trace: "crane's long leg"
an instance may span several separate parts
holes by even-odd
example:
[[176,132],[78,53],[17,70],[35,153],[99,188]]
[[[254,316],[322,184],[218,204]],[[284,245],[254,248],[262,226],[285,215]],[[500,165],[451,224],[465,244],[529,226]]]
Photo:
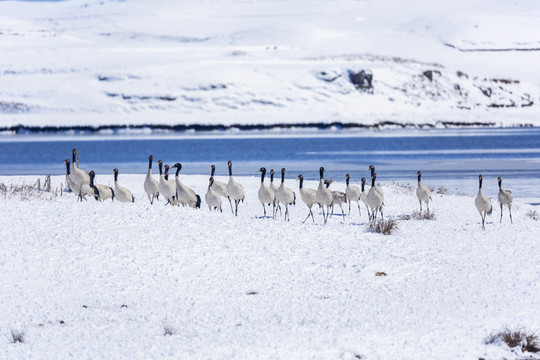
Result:
[[511,212],[511,204],[508,204],[509,215],[511,220],[511,224],[513,224],[513,222]]
[[502,223],[503,211],[503,205],[501,202],[500,204],[501,213],[500,218],[500,223]]

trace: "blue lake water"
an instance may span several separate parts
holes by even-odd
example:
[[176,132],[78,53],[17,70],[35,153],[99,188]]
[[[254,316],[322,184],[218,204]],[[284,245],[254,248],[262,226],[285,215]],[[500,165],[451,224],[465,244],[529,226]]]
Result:
[[492,181],[495,194],[497,176],[503,176],[504,184],[515,192],[517,196],[540,200],[540,128],[516,128],[512,129],[457,129],[392,131],[350,130],[298,132],[291,131],[231,132],[137,135],[38,136],[22,135],[0,137],[0,175],[65,174],[63,162],[74,146],[81,151],[80,167],[109,175],[115,167],[124,173],[146,173],[149,153],[169,164],[182,163],[184,174],[209,174],[209,166],[216,163],[217,175],[227,175],[226,161],[232,160],[235,175],[256,175],[256,170],[263,166],[276,169],[287,168],[287,178],[296,178],[300,172],[308,179],[317,179],[319,166],[324,166],[328,171],[327,176],[342,182],[347,172],[356,180],[368,176],[367,165],[375,164],[380,182],[394,181],[415,183],[417,170],[422,170],[424,182],[436,186],[445,186],[468,193],[475,193],[477,174],[482,173],[488,184]]

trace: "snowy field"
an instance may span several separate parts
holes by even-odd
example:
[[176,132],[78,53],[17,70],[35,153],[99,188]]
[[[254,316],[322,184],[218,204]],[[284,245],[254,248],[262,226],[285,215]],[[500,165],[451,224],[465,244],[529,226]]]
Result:
[[[434,194],[431,209],[435,220],[406,219],[419,209],[413,187],[384,183],[386,219],[396,219],[398,229],[389,236],[367,231],[365,207],[360,217],[355,206],[349,218],[334,215],[325,226],[317,210],[314,222],[301,223],[308,211],[300,199],[291,210],[291,222],[260,218],[263,210],[257,198],[259,177],[237,177],[246,190],[246,200],[239,208],[239,217],[232,216],[227,202],[222,213],[210,213],[203,199],[202,210],[165,206],[162,200],[150,206],[143,189],[144,175],[120,175],[119,182],[133,191],[136,203],[76,202],[75,195],[43,192],[39,197],[1,194],[0,271],[0,359],[43,358],[118,358],[223,359],[227,358],[350,359],[505,359],[529,358],[530,354],[512,353],[506,345],[484,343],[486,336],[505,327],[540,330],[540,269],[539,221],[536,208],[519,199],[514,200],[512,225],[507,214],[499,224],[500,211],[491,180],[484,191],[490,196],[495,209],[482,232],[480,218],[471,195]],[[204,199],[208,176],[182,176]],[[36,177],[0,177],[0,184],[32,184]],[[11,330],[24,333],[24,343],[10,343]],[[112,184],[112,174],[97,174],[97,183]],[[64,176],[52,176],[52,190],[59,189]],[[297,191],[298,184],[287,176],[286,185]],[[344,190],[346,184],[339,182],[332,185],[335,190]],[[316,188],[317,182],[307,181],[304,186]]]
[[[0,1],[0,131],[8,135],[18,131],[80,127],[90,130],[119,126],[147,127],[248,126],[345,124],[359,126],[384,126],[389,122],[414,126],[498,126],[539,125],[540,101],[540,3],[535,0],[464,0],[441,2],[418,0],[337,0],[267,1],[247,0],[155,1],[72,0],[52,2]],[[372,75],[371,88],[357,90],[350,75],[362,72]]]

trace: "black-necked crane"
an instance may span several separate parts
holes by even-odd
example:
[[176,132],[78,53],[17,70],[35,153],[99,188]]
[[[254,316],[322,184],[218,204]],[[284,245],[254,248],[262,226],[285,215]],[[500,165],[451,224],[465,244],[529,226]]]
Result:
[[[316,192],[317,202],[321,205],[324,221],[325,224],[329,215],[330,209],[331,204],[333,199],[331,191],[327,188],[324,182],[324,174],[325,170],[324,167],[320,167],[319,172],[320,170],[320,179],[318,187]],[[325,207],[326,209],[326,215],[325,212]]]
[[[211,176],[213,179],[213,183],[212,188],[215,192],[221,196],[226,198],[228,197],[226,183],[220,181],[215,178],[215,165],[211,164]],[[231,211],[232,209],[232,204],[231,206]]]
[[479,176],[479,187],[477,195],[475,199],[475,205],[480,214],[482,221],[482,229],[485,230],[485,221],[486,215],[490,215],[492,212],[492,207],[490,198],[482,194],[482,182],[483,178],[481,174]]
[[499,191],[498,194],[498,198],[500,205],[501,211],[500,222],[502,222],[503,212],[503,205],[507,205],[512,225],[513,223],[511,212],[511,209],[513,198],[512,192],[509,190],[503,190],[502,187],[502,179],[499,175],[498,180]]
[[158,189],[160,193],[167,201],[165,205],[169,204],[173,205],[177,205],[178,203],[176,199],[176,185],[174,180],[168,180],[168,173],[169,165],[165,165],[165,173],[163,170],[164,166],[162,160],[158,160],[158,164],[160,175],[160,179],[158,185]]
[[261,181],[260,186],[258,192],[258,198],[261,203],[263,207],[264,212],[264,216],[266,219],[266,205],[273,205],[273,216],[275,216],[275,194],[273,190],[269,187],[264,184],[265,177],[266,173],[266,168],[262,167],[256,172],[261,172]]
[[76,163],[77,148],[73,148],[72,153],[72,162],[71,177],[72,181],[76,183],[80,186],[84,184],[89,184],[90,182],[90,178],[88,173],[84,170],[79,169]]
[[185,204],[192,208],[200,208],[201,203],[201,199],[199,195],[195,193],[193,189],[186,185],[182,182],[179,176],[179,172],[180,172],[183,166],[179,163],[175,163],[170,169],[176,168],[175,180],[176,182],[176,194],[177,198],[180,203]]
[[227,184],[227,192],[230,202],[231,198],[235,203],[235,208],[234,213],[236,217],[237,215],[238,205],[240,201],[244,202],[245,195],[243,186],[239,183],[234,180],[232,173],[232,161],[229,160],[228,163],[229,176],[229,180]]
[[373,173],[372,178],[372,184],[367,196],[368,205],[371,211],[370,218],[375,224],[378,212],[382,213],[381,214],[381,219],[384,219],[384,217],[382,209],[383,205],[383,199],[377,190],[376,181],[376,173]]
[[71,189],[72,192],[77,195],[77,200],[78,202],[81,193],[80,190],[81,185],[73,181],[71,174],[70,167],[70,163],[69,159],[66,158],[64,164],[65,162],[66,168],[66,181],[68,185],[69,189]]
[[348,214],[350,217],[351,211],[351,203],[353,202],[357,202],[360,217],[361,216],[360,203],[361,192],[359,188],[357,186],[351,185],[350,184],[350,174],[346,174],[346,189],[345,193],[346,195],[346,199],[348,202],[349,206],[349,210]]
[[[384,193],[382,188],[376,184],[371,186],[374,187],[376,192],[379,194],[383,202],[383,206],[384,204]],[[370,169],[371,175],[372,178],[375,173],[375,169],[374,165],[370,165],[368,168],[369,171]]]
[[104,185],[95,183],[95,173],[96,172],[92,171],[89,173],[90,179],[90,186],[97,190],[98,199],[99,201],[103,201],[110,198],[113,202],[115,197],[115,193],[114,191],[111,187]]
[[365,189],[365,186],[366,180],[363,176],[361,179],[361,193],[360,198],[361,200],[365,205],[367,211],[368,217],[368,219],[371,218],[371,215],[368,202],[368,198],[367,197],[368,193]]
[[416,190],[416,194],[420,204],[420,215],[422,212],[422,202],[426,203],[428,215],[429,213],[429,202],[431,199],[431,190],[425,185],[421,183],[421,178],[422,174],[419,170],[417,173],[418,181],[418,185]]
[[288,207],[290,205],[295,205],[296,197],[295,193],[289,188],[285,186],[285,175],[286,169],[282,167],[281,172],[281,183],[276,192],[275,193],[275,199],[277,204],[284,204],[286,209],[284,219],[288,221],[290,218]]
[[134,197],[129,189],[126,188],[122,186],[118,183],[118,176],[119,172],[116,168],[113,170],[114,176],[114,189],[115,197],[118,201],[123,202],[130,202],[134,203],[135,201]]
[[214,178],[210,176],[209,183],[207,192],[205,195],[205,200],[211,212],[214,208],[217,211],[222,212],[221,204],[222,202],[222,197],[218,192],[214,190]]
[[152,176],[152,167],[153,155],[149,155],[149,165],[146,177],[144,183],[144,189],[146,193],[151,204],[153,204],[154,199],[159,199],[159,190],[158,183]]
[[[278,187],[274,182],[274,176],[275,174],[274,169],[271,169],[270,172],[270,186],[268,187],[274,191],[274,195],[276,191],[277,191]],[[274,205],[273,203],[274,209],[274,218],[277,214],[278,209],[281,217],[282,214],[281,207],[279,204],[278,205],[275,199],[274,200]]]
[[313,206],[318,203],[315,189],[304,188],[303,185],[304,178],[302,174],[299,174],[298,178],[299,182],[299,190],[302,201],[305,203],[309,210],[309,212],[303,223],[311,216],[314,223],[314,218],[313,214],[312,209]]
[[[331,216],[333,215],[335,205],[339,205],[342,211],[342,215],[344,218],[344,211],[342,205],[343,203],[347,203],[347,198],[346,193],[340,191],[330,190],[332,194],[331,213],[330,217]],[[328,179],[324,181],[326,186],[329,190],[329,186],[334,182],[334,180],[330,179]]]

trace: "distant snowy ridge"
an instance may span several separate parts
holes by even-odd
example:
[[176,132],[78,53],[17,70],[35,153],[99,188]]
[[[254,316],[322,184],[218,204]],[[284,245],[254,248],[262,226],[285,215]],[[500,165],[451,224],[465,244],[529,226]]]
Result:
[[539,126],[540,76],[536,67],[539,51],[512,51],[503,54],[500,50],[533,50],[539,47],[535,14],[540,14],[540,7],[523,0],[511,4],[497,3],[487,9],[481,0],[442,4],[427,10],[422,1],[403,2],[396,0],[383,4],[373,1],[283,1],[160,1],[158,8],[146,1],[71,1],[53,3],[4,2],[0,3],[0,116],[0,131],[4,133],[43,131],[96,131],[122,129],[182,130],[293,127],[356,127]]

